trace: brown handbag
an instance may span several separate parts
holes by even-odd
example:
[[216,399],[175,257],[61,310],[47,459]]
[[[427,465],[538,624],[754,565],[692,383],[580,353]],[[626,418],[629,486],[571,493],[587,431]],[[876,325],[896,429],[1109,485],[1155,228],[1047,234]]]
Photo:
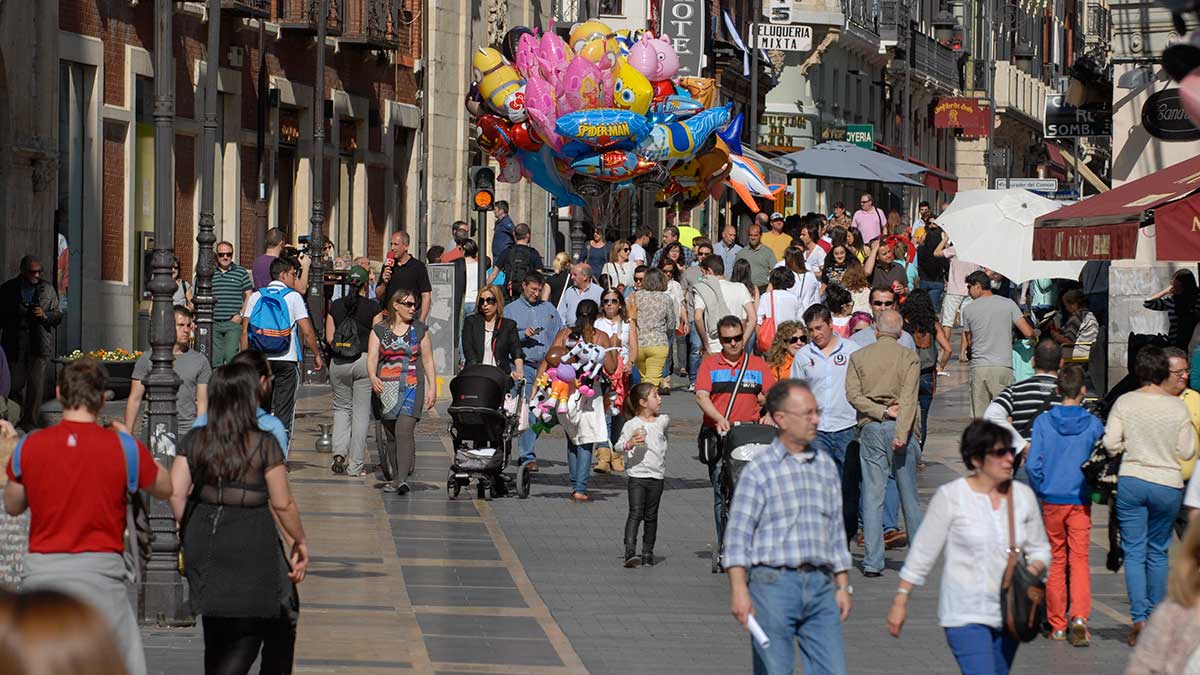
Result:
[[1014,512],[1015,486],[1010,482],[1007,504],[1007,515],[1009,538],[1008,559],[1002,582],[1000,601],[1004,628],[1012,638],[1021,642],[1030,642],[1038,636],[1046,619],[1045,582],[1029,571],[1023,550],[1017,547],[1015,540],[1015,517]]

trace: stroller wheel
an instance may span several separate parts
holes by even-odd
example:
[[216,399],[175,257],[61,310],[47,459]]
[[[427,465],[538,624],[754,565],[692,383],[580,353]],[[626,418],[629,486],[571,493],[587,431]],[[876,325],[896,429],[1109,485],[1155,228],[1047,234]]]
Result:
[[451,471],[446,484],[448,499],[452,500],[458,497],[461,491],[461,486],[455,477]]
[[515,485],[517,495],[520,499],[524,499],[528,498],[530,491],[531,478],[526,465],[523,464],[517,469]]
[[491,492],[488,484],[484,479],[480,479],[477,484],[477,499],[487,501],[491,501]]

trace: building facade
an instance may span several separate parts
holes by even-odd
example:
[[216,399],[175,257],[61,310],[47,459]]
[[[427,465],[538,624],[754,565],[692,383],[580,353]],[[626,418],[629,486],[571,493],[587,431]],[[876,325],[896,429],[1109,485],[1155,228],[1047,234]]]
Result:
[[58,234],[64,235],[70,250],[67,320],[60,332],[60,347],[90,349],[145,344],[148,321],[148,253],[153,247],[154,190],[169,189],[175,193],[175,247],[184,279],[194,277],[203,153],[204,85],[210,67],[219,67],[213,202],[216,237],[233,243],[237,261],[247,266],[260,251],[264,229],[278,225],[296,245],[310,228],[314,114],[325,121],[326,141],[319,154],[324,164],[325,232],[338,252],[382,258],[390,231],[411,228],[419,211],[420,114],[416,65],[422,43],[417,0],[330,0],[326,66],[319,98],[314,95],[317,5],[303,0],[252,0],[222,3],[220,55],[207,54],[208,17],[203,3],[174,3],[174,82],[175,102],[174,175],[164,181],[153,173],[154,3],[60,0],[57,27]]

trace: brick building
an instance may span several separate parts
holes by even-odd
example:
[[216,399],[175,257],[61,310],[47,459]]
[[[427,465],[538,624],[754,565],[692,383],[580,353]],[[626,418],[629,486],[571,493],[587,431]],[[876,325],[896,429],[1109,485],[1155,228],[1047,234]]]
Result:
[[[418,210],[419,138],[418,80],[414,70],[420,51],[420,0],[331,0],[322,105],[313,106],[316,47],[315,3],[305,0],[223,0],[214,196],[216,238],[233,242],[237,258],[248,266],[266,227],[281,226],[295,239],[309,231],[313,113],[324,116],[327,140],[323,150],[326,233],[338,249],[381,259],[389,233],[416,221]],[[148,273],[144,254],[153,247],[154,168],[153,99],[154,2],[60,0],[58,7],[58,201],[60,228],[70,244],[69,309],[60,340],[62,349],[137,345],[146,338],[149,304],[141,292]],[[175,246],[186,278],[194,273],[200,194],[204,85],[209,62],[205,3],[177,1],[174,20],[175,164],[171,188],[175,194]],[[259,203],[259,114],[267,121],[262,131],[263,202]],[[266,97],[259,96],[260,39],[265,46]]]

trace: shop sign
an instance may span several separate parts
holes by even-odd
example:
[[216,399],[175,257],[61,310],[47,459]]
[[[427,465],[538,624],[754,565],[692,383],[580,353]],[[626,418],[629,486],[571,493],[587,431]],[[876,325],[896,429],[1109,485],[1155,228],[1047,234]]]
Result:
[[805,116],[796,114],[764,114],[761,119],[760,128],[760,145],[779,150],[798,150],[803,145],[797,141],[800,131],[808,128],[808,120]]
[[983,104],[978,98],[945,97],[940,99],[934,110],[934,127],[941,129],[960,129],[968,136],[981,136],[986,135],[990,117],[989,107]]
[[848,125],[846,128],[846,141],[853,144],[866,149],[874,149],[874,128],[872,124],[862,124],[860,125]]
[[1072,106],[1066,102],[1064,95],[1048,95],[1046,99],[1044,130],[1044,138],[1072,138],[1106,136],[1112,136],[1112,110]]
[[1172,142],[1180,142],[1200,140],[1200,130],[1189,118],[1182,106],[1178,88],[1160,90],[1149,96],[1142,108],[1141,115],[1142,125],[1150,135],[1161,140]]
[[1036,227],[1034,231],[1033,254],[1034,260],[1115,260],[1133,258],[1135,253],[1138,231],[1138,226],[1134,223],[1116,225],[1073,227]]
[[678,76],[700,76],[703,63],[704,40],[705,30],[704,21],[708,5],[702,0],[663,0],[662,11],[662,33],[671,37],[672,46],[679,58],[680,66],[677,72]]
[[821,141],[838,141],[845,142],[847,139],[847,127],[824,127],[821,132]]
[[800,25],[754,24],[756,28],[756,37],[755,44],[759,49],[799,52],[811,51],[813,42],[813,31],[811,26]]

